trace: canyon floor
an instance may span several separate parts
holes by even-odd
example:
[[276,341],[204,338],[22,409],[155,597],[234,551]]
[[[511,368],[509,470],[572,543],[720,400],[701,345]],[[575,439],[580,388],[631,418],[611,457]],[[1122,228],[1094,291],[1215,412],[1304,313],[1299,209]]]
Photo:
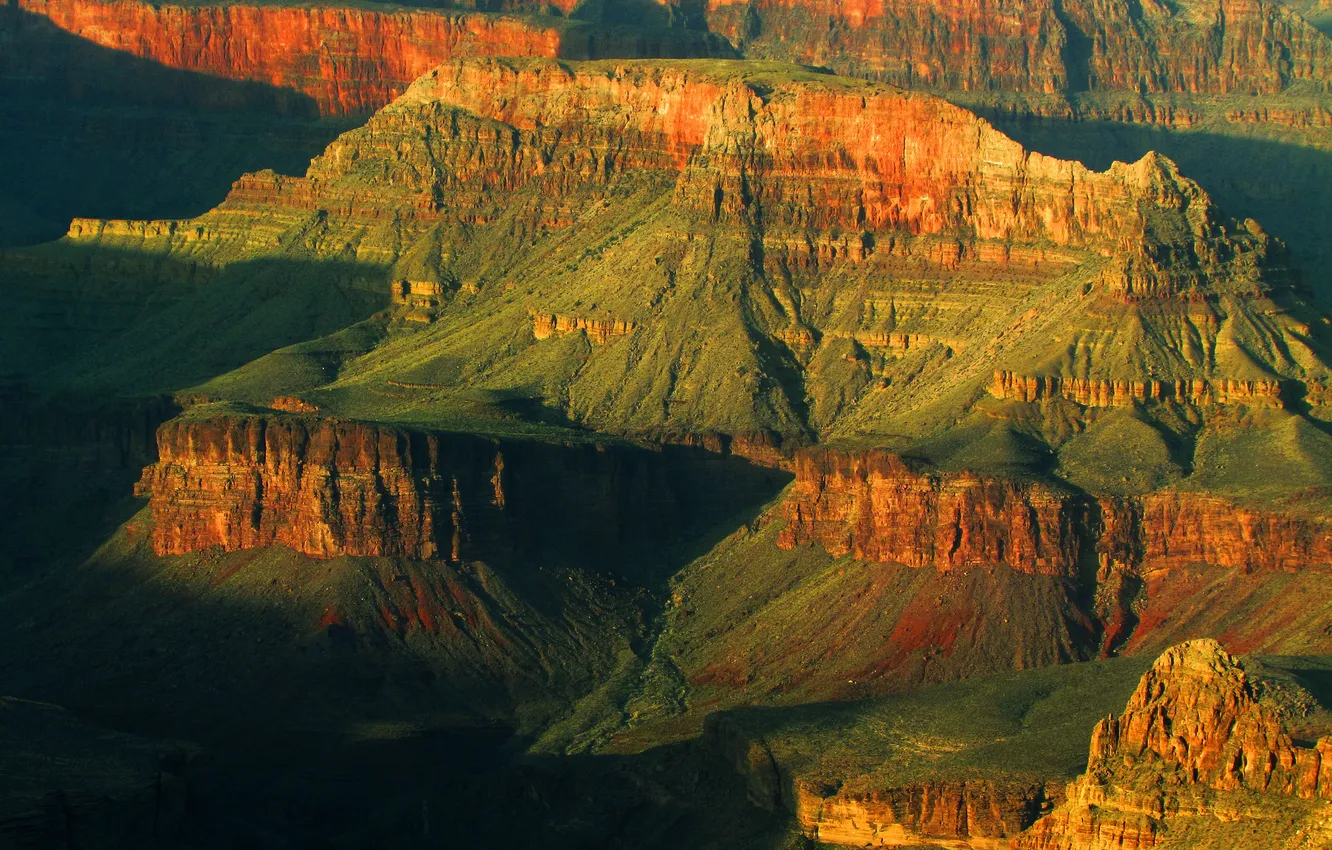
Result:
[[1319,3],[992,2],[492,3],[470,6],[17,0],[0,5],[0,789],[0,848],[679,848],[942,847],[957,850],[1313,850],[1332,847],[1332,286],[1327,240],[1332,182],[1332,17]]

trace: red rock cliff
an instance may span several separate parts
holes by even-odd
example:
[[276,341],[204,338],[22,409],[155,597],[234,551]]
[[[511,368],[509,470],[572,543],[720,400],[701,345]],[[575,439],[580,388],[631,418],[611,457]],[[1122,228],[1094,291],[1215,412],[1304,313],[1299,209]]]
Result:
[[1094,729],[1087,772],[1069,788],[1068,802],[1035,824],[1015,845],[1028,850],[1097,850],[1128,847],[1151,847],[1167,839],[1175,818],[1216,818],[1224,822],[1264,814],[1235,809],[1220,792],[1250,791],[1271,795],[1323,799],[1332,798],[1332,738],[1323,737],[1313,747],[1294,743],[1276,711],[1260,701],[1255,686],[1239,663],[1213,640],[1197,640],[1168,649],[1147,672],[1121,715],[1103,720]]
[[[532,549],[570,548],[593,560],[628,545],[645,544],[715,518],[713,509],[723,512],[772,490],[775,473],[684,446],[655,452],[590,445],[556,445],[434,433],[331,420],[273,415],[175,419],[157,430],[159,462],[145,470],[139,492],[151,492],[154,549],[159,555],[179,554],[211,547],[233,550],[281,544],[311,556],[376,555],[462,560],[502,558]],[[709,498],[697,500],[697,475],[713,484]]]
[[1136,498],[1092,499],[1043,486],[964,473],[945,474],[919,471],[891,454],[875,451],[848,453],[815,449],[795,456],[795,483],[782,508],[787,524],[778,541],[785,549],[814,542],[835,555],[850,554],[859,559],[949,569],[964,566],[1006,565],[1027,572],[1075,576],[1079,559],[1093,552],[1103,568],[1115,562],[1145,573],[1197,564],[1246,569],[1293,569],[1332,565],[1332,527],[1321,521],[1243,508],[1223,499],[1173,490]]
[[[1113,258],[1103,274],[1113,290],[1164,295],[1196,290],[1251,292],[1279,280],[1280,244],[1259,232],[1225,225],[1201,189],[1155,153],[1102,172],[1030,152],[971,113],[933,97],[837,78],[745,66],[719,69],[717,63],[574,64],[542,60],[455,61],[426,74],[364,127],[343,135],[312,163],[305,179],[262,174],[243,177],[220,209],[188,225],[202,240],[243,240],[247,252],[256,246],[251,218],[320,210],[354,242],[359,227],[390,219],[411,223],[419,232],[440,219],[480,224],[514,212],[518,194],[534,228],[564,227],[576,218],[579,199],[628,174],[674,188],[674,204],[702,221],[762,221],[776,251],[794,252],[790,262],[803,262],[796,247],[813,232],[839,231],[854,237],[826,247],[834,256],[920,252],[948,268],[964,256],[985,259],[1024,257],[1033,243],[1067,246]],[[70,234],[84,238],[100,228],[78,221]],[[892,237],[931,237],[912,248]],[[793,230],[804,239],[777,239],[782,230]],[[237,234],[232,222],[246,223],[247,233]],[[1159,220],[1173,222],[1164,239]]]
[[728,55],[729,49],[718,40],[687,32],[647,34],[624,28],[587,33],[573,24],[462,11],[396,9],[346,6],[285,7],[278,5],[162,5],[130,0],[21,0],[19,7],[44,16],[60,28],[102,46],[150,59],[172,67],[224,78],[255,81],[302,92],[313,99],[323,115],[368,114],[401,94],[415,78],[447,59],[457,56],[565,56],[573,58]]
[[863,0],[849,3],[826,0],[710,0],[706,17],[712,27],[745,48],[747,55],[787,59],[831,66],[843,72],[874,77],[908,87],[974,91],[1019,91],[1049,93],[1084,90],[1142,92],[1274,92],[1304,79],[1325,87],[1332,58],[1332,43],[1295,13],[1278,3],[1231,0],[1222,3],[1140,4],[1119,0],[1070,0],[1021,3],[1010,0],[970,0],[960,3]]
[[859,559],[945,568],[1004,564],[1026,572],[1072,576],[1075,572],[1085,520],[1085,504],[1044,487],[966,473],[948,476],[917,471],[896,456],[883,452],[843,453],[826,450],[800,452],[795,459],[796,482],[783,507],[787,524],[778,541],[785,549],[816,541],[834,555],[850,554]]

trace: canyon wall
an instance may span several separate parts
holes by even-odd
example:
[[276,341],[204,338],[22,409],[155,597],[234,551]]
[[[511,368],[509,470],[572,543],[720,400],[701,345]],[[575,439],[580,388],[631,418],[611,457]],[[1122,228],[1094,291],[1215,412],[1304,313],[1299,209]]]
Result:
[[1002,848],[1031,823],[1047,799],[1047,788],[1041,784],[984,780],[924,782],[869,793],[825,795],[800,783],[797,788],[794,808],[797,821],[805,834],[816,841],[837,846],[908,846],[936,844],[974,848]]
[[[974,114],[935,98],[822,75],[709,64],[575,65],[546,60],[488,60],[451,62],[423,76],[365,126],[340,136],[300,179],[266,172],[242,177],[219,210],[162,235],[161,242],[241,242],[235,226],[261,217],[287,227],[284,215],[328,214],[331,244],[362,242],[367,227],[396,221],[419,232],[443,220],[478,226],[509,214],[537,231],[572,225],[586,200],[619,181],[654,182],[680,209],[705,222],[731,225],[762,220],[770,248],[794,265],[821,261],[787,234],[841,231],[856,234],[855,245],[828,246],[829,260],[870,255],[925,257],[951,269],[965,256],[1005,264],[1038,256],[1027,245],[1065,245],[1071,255],[1051,258],[1072,265],[1092,253],[1113,258],[1101,275],[1109,290],[1161,297],[1207,290],[1247,295],[1290,284],[1283,245],[1256,228],[1233,227],[1218,216],[1205,192],[1155,153],[1101,172],[1027,151]],[[82,223],[70,234],[85,240],[99,228]],[[377,249],[365,261],[393,260],[392,249]],[[247,232],[244,249],[253,252],[256,236]]]
[[[1144,676],[1121,716],[1103,719],[1094,729],[1087,772],[1069,787],[1067,801],[1036,824],[1014,844],[1024,850],[1107,850],[1111,848],[1156,846],[1193,821],[1212,821],[1217,829],[1226,823],[1275,819],[1280,797],[1325,800],[1332,798],[1332,737],[1321,737],[1312,745],[1293,742],[1276,710],[1260,699],[1258,689],[1239,662],[1212,640],[1196,640],[1168,649]],[[1227,795],[1245,791],[1270,796],[1266,798]]]
[[552,19],[518,18],[467,11],[346,6],[286,7],[275,5],[161,5],[128,0],[20,0],[19,8],[44,17],[61,29],[100,46],[158,62],[162,65],[222,78],[257,82],[307,95],[324,115],[365,115],[400,95],[416,77],[451,57],[496,55],[583,58],[730,55],[729,46],[707,34],[676,30],[648,33],[625,27],[608,27],[591,34],[576,24]]
[[975,848],[1004,848],[1045,811],[1062,802],[1062,787],[1020,779],[946,779],[913,781],[869,791],[852,791],[805,776],[790,775],[795,764],[780,764],[764,742],[723,711],[709,715],[704,722],[703,744],[744,779],[750,802],[768,811],[791,811],[805,836],[826,845],[863,847],[935,845]]
[[1199,1],[1170,6],[1152,2],[1140,6],[1123,0],[1072,0],[1017,3],[1010,0],[977,0],[956,4],[894,0],[842,3],[829,0],[710,0],[706,17],[711,27],[742,47],[747,55],[831,66],[843,73],[873,77],[907,87],[945,89],[964,92],[995,91],[1050,93],[1086,91],[1217,93],[1242,92],[1273,93],[1304,79],[1325,89],[1332,61],[1332,42],[1283,4],[1230,0],[1209,6]]
[[1332,566],[1332,526],[1324,521],[1245,508],[1201,493],[1166,491],[1130,498],[1096,498],[1056,490],[1048,485],[978,475],[968,472],[945,474],[918,470],[894,455],[882,451],[848,452],[813,450],[795,456],[796,481],[782,508],[787,523],[778,541],[783,548],[815,543],[837,556],[849,554],[858,559],[951,569],[959,567],[1004,565],[1027,572],[1077,577],[1080,563],[1129,566],[1141,572],[1204,564],[1250,570],[1290,570]]
[[780,486],[781,473],[697,449],[676,446],[650,451],[627,446],[554,444],[439,433],[334,420],[272,415],[177,418],[158,429],[159,462],[145,470],[139,491],[151,494],[154,550],[164,556],[215,547],[228,551],[280,544],[310,556],[387,555],[419,559],[475,560],[566,550],[588,563],[619,556],[629,549],[669,540],[691,528],[697,531]]

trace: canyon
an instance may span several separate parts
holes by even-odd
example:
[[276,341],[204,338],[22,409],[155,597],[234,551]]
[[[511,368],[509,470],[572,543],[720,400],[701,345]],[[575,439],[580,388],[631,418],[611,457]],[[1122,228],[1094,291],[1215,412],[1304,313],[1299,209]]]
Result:
[[1327,569],[1332,563],[1332,534],[1323,520],[1244,508],[1204,493],[1165,491],[1137,497],[1099,499],[1042,485],[964,473],[943,474],[913,468],[899,457],[879,451],[849,453],[826,450],[797,454],[794,465],[796,480],[782,508],[787,523],[778,541],[785,549],[816,542],[834,556],[849,554],[856,559],[952,569],[980,565],[1004,565],[1019,571],[1076,577],[1088,558],[1103,569],[1113,564],[1146,573],[1199,564],[1255,570]]
[[62,30],[97,45],[175,68],[227,79],[244,80],[301,93],[323,115],[367,115],[390,102],[426,71],[455,56],[541,56],[577,59],[675,57],[729,55],[731,49],[721,40],[685,30],[648,32],[630,27],[610,27],[591,32],[574,22],[478,12],[420,9],[381,10],[353,6],[300,8],[257,5],[154,5],[128,0],[107,3],[84,0],[23,0],[17,8],[43,17]]
[[[1332,594],[1332,346],[1322,241],[1332,42],[1291,7],[1275,3],[977,2],[470,2],[462,6],[162,4],[120,0],[17,0],[0,7],[0,246],[0,335],[0,643],[0,733],[39,761],[56,746],[22,731],[29,716],[62,730],[72,749],[35,798],[0,788],[0,835],[33,846],[150,831],[163,846],[432,846],[442,834],[481,846],[902,846],[1046,850],[1267,845],[1288,833],[1319,847],[1332,787],[1325,687]],[[94,803],[79,789],[84,766],[118,772]],[[84,723],[137,736],[90,732],[25,699],[62,704]]]

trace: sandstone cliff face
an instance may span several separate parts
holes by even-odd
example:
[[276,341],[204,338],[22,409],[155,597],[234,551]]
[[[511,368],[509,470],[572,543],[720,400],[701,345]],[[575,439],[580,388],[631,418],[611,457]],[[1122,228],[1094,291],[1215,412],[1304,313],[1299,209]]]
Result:
[[1249,678],[1236,659],[1211,640],[1197,640],[1170,649],[1159,658],[1130,699],[1123,714],[1100,721],[1093,734],[1087,773],[1070,786],[1067,803],[1036,823],[1014,846],[1034,850],[1097,850],[1101,848],[1152,847],[1166,840],[1174,830],[1197,818],[1231,821],[1246,817],[1263,817],[1261,798],[1245,798],[1239,811],[1227,792],[1249,791],[1261,794],[1325,800],[1332,797],[1332,739],[1324,737],[1311,747],[1294,743],[1275,710],[1261,703]]
[[1088,407],[1130,406],[1151,401],[1170,401],[1199,405],[1241,403],[1256,407],[1284,408],[1282,380],[1241,380],[1227,379],[1211,382],[1199,379],[1167,381],[1155,380],[1129,380],[1067,379],[1056,376],[1025,376],[1002,370],[997,372],[987,390],[997,398],[1031,402],[1061,396]]
[[[159,462],[145,470],[139,492],[151,493],[154,552],[165,556],[215,547],[230,551],[281,544],[309,556],[382,555],[417,559],[488,560],[514,557],[553,546],[581,552],[591,563],[675,534],[693,522],[709,522],[710,509],[726,511],[772,486],[772,473],[686,447],[655,452],[590,445],[562,446],[439,434],[349,422],[273,415],[175,419],[158,429]],[[697,475],[722,476],[710,493],[721,501],[708,507],[691,494]]]
[[1075,574],[1085,513],[1077,501],[1039,486],[965,473],[946,477],[915,471],[897,456],[876,451],[848,455],[825,449],[799,453],[795,460],[796,482],[783,507],[787,522],[778,543],[785,548],[818,541],[833,555],[849,554],[859,559],[944,569],[1004,564],[1025,572],[1071,576]]
[[679,31],[648,34],[619,27],[586,34],[570,24],[462,11],[386,9],[328,6],[298,8],[256,5],[161,5],[125,0],[21,0],[20,8],[46,17],[58,27],[96,44],[178,68],[230,79],[254,81],[301,92],[313,99],[322,115],[368,115],[398,96],[422,73],[455,56],[537,56],[577,58],[729,55],[729,47],[703,34]]
[[1230,0],[1219,4],[1187,3],[1169,7],[1155,3],[1139,6],[1118,0],[1079,0],[1025,4],[994,0],[958,4],[887,2],[836,3],[825,0],[760,0],[747,3],[711,0],[706,15],[711,26],[745,48],[747,54],[829,65],[843,72],[871,76],[909,87],[1050,93],[1087,90],[1142,92],[1275,92],[1300,79],[1325,85],[1332,47],[1322,34],[1281,4]]
[[805,834],[819,842],[842,846],[912,846],[917,844],[980,848],[1007,848],[1011,840],[1030,824],[1046,800],[1047,789],[1041,784],[977,780],[923,783],[861,795],[824,795],[803,786],[797,788],[795,806],[796,817]]
[[1136,498],[1093,498],[1054,491],[1049,487],[964,473],[942,474],[916,471],[898,457],[879,451],[848,453],[814,449],[797,455],[794,466],[796,481],[782,508],[787,524],[778,541],[785,548],[816,542],[835,555],[850,554],[858,559],[951,569],[956,567],[1006,565],[1025,572],[1077,577],[1080,562],[1129,567],[1144,574],[1197,564],[1258,570],[1291,570],[1332,566],[1332,531],[1325,522],[1237,507],[1225,499],[1169,490]]

